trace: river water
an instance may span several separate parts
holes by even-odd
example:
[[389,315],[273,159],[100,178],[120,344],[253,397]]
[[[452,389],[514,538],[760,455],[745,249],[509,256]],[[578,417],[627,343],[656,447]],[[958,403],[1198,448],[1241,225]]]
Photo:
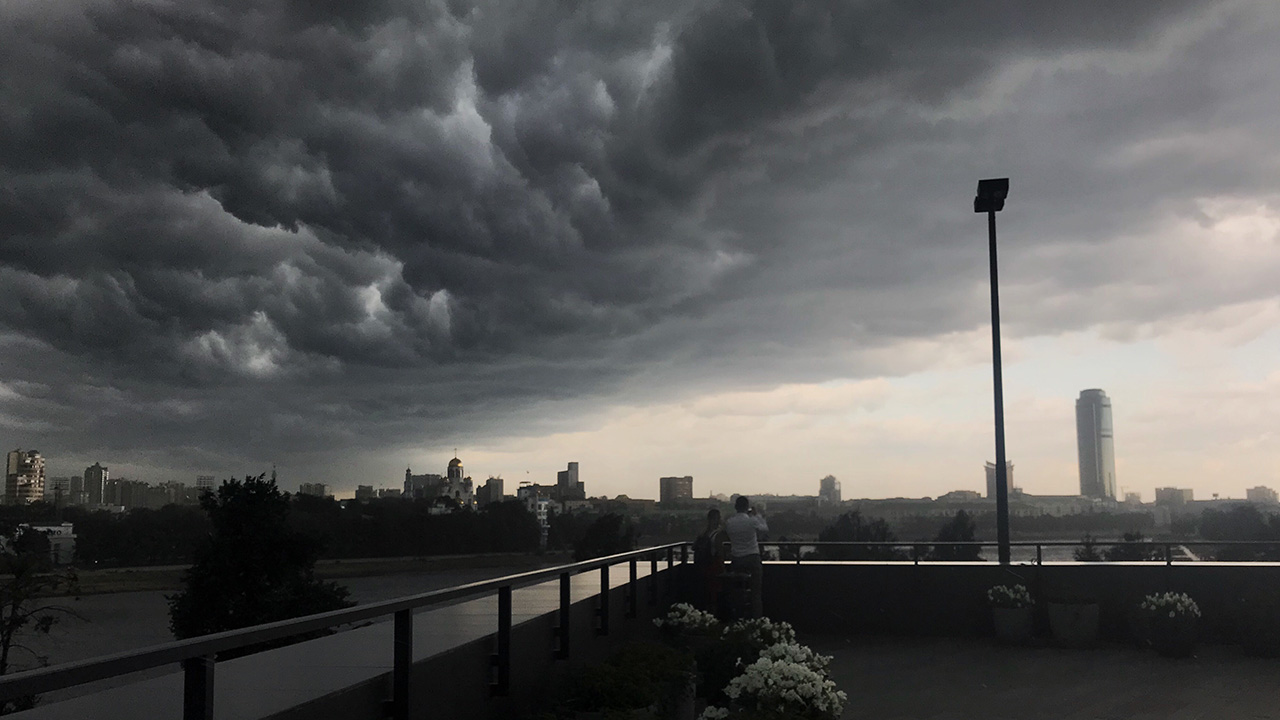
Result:
[[[79,617],[65,617],[55,624],[47,636],[27,632],[19,641],[34,652],[14,651],[13,661],[23,666],[33,666],[34,655],[45,656],[50,664],[58,664],[171,642],[173,637],[168,628],[168,611],[165,596],[173,591],[143,591],[90,595],[58,602],[75,612]],[[352,599],[361,604],[419,593],[512,574],[521,570],[507,566],[466,570],[457,569],[414,572],[383,576],[349,578],[336,581],[350,589]]]

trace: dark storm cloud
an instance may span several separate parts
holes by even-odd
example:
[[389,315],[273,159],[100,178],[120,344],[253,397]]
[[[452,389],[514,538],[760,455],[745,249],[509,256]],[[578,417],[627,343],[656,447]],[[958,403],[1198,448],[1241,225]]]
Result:
[[[1089,198],[1092,152],[1138,136],[1167,115],[1195,115],[1214,102],[1203,73],[1176,63],[1182,94],[1097,80],[1115,96],[1089,97],[1089,84],[1066,84],[1063,105],[1095,106],[1063,128],[1063,147],[1036,153],[1031,131],[1009,118],[1028,109],[989,88],[1011,64],[1081,53],[1140,50],[1190,16],[1181,3],[722,2],[96,2],[13,5],[0,33],[0,284],[0,321],[15,340],[3,349],[12,372],[4,407],[66,417],[65,445],[131,447],[156,453],[187,446],[249,456],[383,446],[475,432],[520,432],[509,413],[538,399],[589,396],[645,371],[673,380],[760,355],[751,376],[829,376],[820,358],[838,335],[869,346],[966,328],[980,315],[966,301],[980,266],[962,267],[949,202],[963,207],[993,123],[1028,152],[1012,164],[1030,175],[1038,162],[1056,164],[1055,192]],[[1063,213],[1037,207],[1048,220],[1047,240],[1067,233]],[[1034,95],[1041,76],[1008,91]]]

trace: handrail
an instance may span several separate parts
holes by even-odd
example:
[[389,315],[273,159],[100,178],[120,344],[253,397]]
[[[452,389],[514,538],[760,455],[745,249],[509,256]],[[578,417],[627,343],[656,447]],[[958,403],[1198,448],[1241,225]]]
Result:
[[676,542],[569,564],[556,566],[373,603],[197,637],[100,657],[0,676],[0,703],[29,695],[53,691],[176,663],[212,658],[218,653],[389,615],[399,617],[411,611],[484,596],[496,592],[535,584],[558,577],[578,574],[641,558],[654,558],[665,550],[670,561],[676,548],[682,549],[682,558],[687,556],[688,542]]
[[[1009,543],[1010,547],[1034,547],[1036,551],[1034,564],[1043,565],[1043,547],[1074,547],[1097,546],[1162,550],[1162,556],[1143,559],[1138,562],[1163,562],[1167,565],[1174,565],[1174,548],[1207,547],[1241,547],[1274,548],[1280,547],[1280,540],[1145,540],[1137,541],[1091,538],[1087,541],[1017,541]],[[998,541],[810,541],[797,540],[793,541],[760,541],[760,546],[783,548],[828,547],[857,547],[898,549],[903,548],[912,550],[909,560],[917,564],[922,560],[921,548],[999,547]],[[794,557],[782,561],[800,563],[806,558],[802,552],[796,552]],[[1131,562],[1128,560],[1100,560],[1090,562]],[[1192,554],[1193,561],[1199,560]]]

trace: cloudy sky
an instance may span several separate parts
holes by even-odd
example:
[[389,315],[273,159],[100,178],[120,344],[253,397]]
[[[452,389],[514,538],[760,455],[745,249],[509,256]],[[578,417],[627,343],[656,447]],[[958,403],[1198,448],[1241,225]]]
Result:
[[590,494],[656,496],[659,475],[694,475],[696,492],[815,493],[820,476],[836,474],[847,496],[924,496],[984,485],[982,463],[993,458],[986,226],[970,205],[977,178],[1009,175],[1013,189],[999,221],[1008,450],[1018,485],[1035,494],[1077,490],[1074,400],[1082,388],[1103,387],[1114,401],[1118,485],[1151,500],[1156,485],[1238,497],[1255,484],[1280,485],[1280,245],[1280,8],[1271,2],[804,2],[349,0],[8,0],[0,7],[0,436],[8,447],[40,448],[57,476],[101,460],[118,475],[152,480],[241,475],[278,465],[285,490],[301,480],[395,486],[405,470],[441,473],[455,446],[472,476],[548,482],[570,460],[579,461]]

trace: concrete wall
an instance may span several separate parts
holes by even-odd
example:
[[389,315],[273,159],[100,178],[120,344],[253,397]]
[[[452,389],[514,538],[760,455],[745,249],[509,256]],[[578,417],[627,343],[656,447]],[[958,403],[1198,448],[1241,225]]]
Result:
[[764,573],[764,610],[771,618],[788,621],[802,632],[844,634],[978,635],[991,633],[991,618],[985,591],[997,584],[1025,584],[1037,601],[1037,622],[1046,627],[1045,601],[1066,596],[1094,597],[1101,605],[1100,629],[1105,637],[1118,640],[1132,637],[1134,609],[1146,594],[1167,591],[1188,592],[1203,611],[1202,627],[1208,639],[1229,640],[1239,639],[1243,603],[1267,597],[1280,598],[1280,564],[1160,563],[1130,563],[997,566],[993,564],[946,563],[894,564],[805,562],[796,563],[766,563]]

